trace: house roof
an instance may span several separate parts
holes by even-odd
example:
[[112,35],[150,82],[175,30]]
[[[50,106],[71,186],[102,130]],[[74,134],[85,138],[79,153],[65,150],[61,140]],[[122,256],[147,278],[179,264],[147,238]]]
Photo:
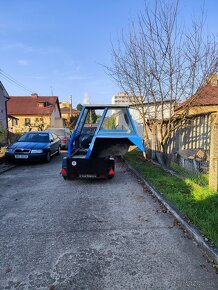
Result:
[[[7,101],[8,114],[13,115],[51,115],[55,107],[55,104],[58,104],[58,97],[56,96],[38,96],[37,94],[33,94],[30,96],[10,96],[8,103]],[[41,106],[40,107],[40,103],[44,103],[43,102],[47,103],[45,107]]]
[[8,115],[8,118],[12,120],[19,120],[19,118],[17,118],[11,115]]
[[207,85],[202,88],[192,97],[186,101],[178,105],[176,109],[177,110],[184,107],[185,106],[191,104],[191,107],[195,106],[205,106],[214,105],[218,105],[218,86]]
[[[61,110],[62,113],[70,113],[70,108],[68,107],[62,107]],[[79,113],[81,112],[77,110],[72,108],[72,113],[76,114],[75,113],[81,114]]]

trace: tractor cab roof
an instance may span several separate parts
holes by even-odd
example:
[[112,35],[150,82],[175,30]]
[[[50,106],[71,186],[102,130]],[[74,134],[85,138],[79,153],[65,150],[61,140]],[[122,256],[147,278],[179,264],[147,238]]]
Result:
[[98,105],[94,104],[96,105],[90,104],[86,104],[82,106],[85,108],[99,109],[112,108],[129,108],[129,105],[125,104],[126,105],[118,104],[96,104]]

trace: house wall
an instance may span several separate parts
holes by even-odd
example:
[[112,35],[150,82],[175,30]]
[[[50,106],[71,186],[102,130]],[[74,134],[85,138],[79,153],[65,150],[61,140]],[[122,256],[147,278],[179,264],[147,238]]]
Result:
[[70,118],[70,114],[68,113],[62,113],[62,118],[68,120],[68,122]]
[[214,106],[207,105],[209,106],[198,106],[190,108],[189,113],[189,115],[193,115],[205,113],[214,112],[218,112],[218,105],[212,105]]
[[60,108],[66,107],[70,108],[71,106],[72,105],[68,102],[60,102]]
[[[39,127],[38,126],[43,124],[44,126],[44,130],[46,130],[49,126],[50,128],[50,116],[48,115],[14,115],[14,117],[18,118],[17,125],[15,125],[13,126],[12,122],[9,118],[9,131],[13,132],[14,133],[21,133],[25,132],[30,131],[30,127],[32,131],[38,131],[39,129]],[[25,126],[25,119],[28,118],[30,119],[30,126]]]
[[7,115],[6,104],[8,95],[4,88],[1,84],[1,81],[0,84],[0,127],[2,127],[6,129],[7,129],[8,125],[7,120]]
[[61,118],[59,110],[57,105],[56,103],[55,108],[51,115],[51,127],[63,127],[63,119]]

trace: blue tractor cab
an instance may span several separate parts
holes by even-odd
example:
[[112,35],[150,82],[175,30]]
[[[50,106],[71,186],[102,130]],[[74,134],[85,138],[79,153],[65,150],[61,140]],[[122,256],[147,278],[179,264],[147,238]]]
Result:
[[68,145],[68,156],[63,158],[61,174],[65,178],[63,179],[80,177],[81,176],[105,178],[112,178],[115,172],[114,163],[114,157],[122,155],[126,153],[131,145],[137,146],[140,150],[144,151],[143,140],[138,135],[133,121],[127,105],[84,105],[81,112],[74,131]]

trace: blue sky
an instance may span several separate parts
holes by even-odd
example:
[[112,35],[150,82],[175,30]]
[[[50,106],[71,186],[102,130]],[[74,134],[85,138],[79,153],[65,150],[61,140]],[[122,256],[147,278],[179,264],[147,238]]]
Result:
[[[30,90],[41,95],[51,95],[51,86],[54,95],[58,95],[61,101],[69,101],[72,94],[74,106],[83,100],[84,95],[88,95],[92,103],[110,103],[112,95],[120,91],[117,85],[105,72],[101,64],[110,64],[111,56],[110,57],[111,41],[116,41],[122,30],[127,30],[130,19],[136,17],[138,12],[143,9],[144,0],[37,0],[0,0],[0,69],[7,73]],[[180,7],[180,13],[181,19],[189,21],[191,15],[199,15],[203,2],[207,15],[207,30],[217,35],[218,0],[194,0],[181,0]],[[9,95],[30,95],[27,91],[7,81],[0,77]]]

